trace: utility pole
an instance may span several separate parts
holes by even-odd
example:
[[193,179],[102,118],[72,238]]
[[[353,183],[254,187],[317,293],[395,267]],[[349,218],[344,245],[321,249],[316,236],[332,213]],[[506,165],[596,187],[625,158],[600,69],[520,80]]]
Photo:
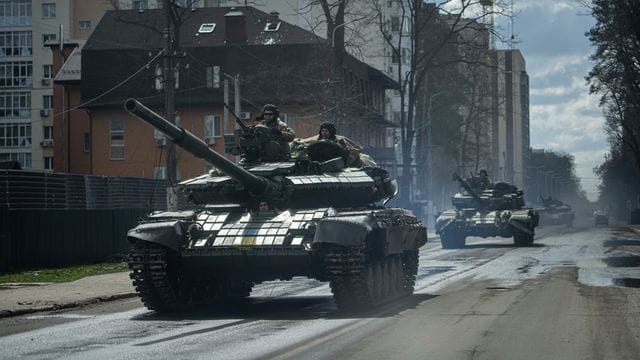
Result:
[[[163,62],[163,77],[165,100],[165,114],[166,118],[170,123],[175,124],[175,95],[174,58],[176,51],[175,45],[177,27],[176,27],[174,14],[172,14],[174,4],[174,0],[164,0],[163,6],[165,10],[166,26],[166,41],[165,52]],[[177,193],[176,189],[177,179],[177,167],[175,149],[175,144],[169,139],[167,139],[166,152],[166,168],[167,190],[167,211],[173,211],[177,210]]]

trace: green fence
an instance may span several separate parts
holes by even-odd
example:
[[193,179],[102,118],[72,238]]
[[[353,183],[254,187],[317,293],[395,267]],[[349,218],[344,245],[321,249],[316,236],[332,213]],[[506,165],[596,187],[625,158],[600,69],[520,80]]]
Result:
[[119,254],[126,254],[129,246],[125,236],[128,230],[136,225],[138,221],[146,215],[147,209],[84,209],[16,210],[0,209],[0,273],[29,268],[52,267],[104,260]]

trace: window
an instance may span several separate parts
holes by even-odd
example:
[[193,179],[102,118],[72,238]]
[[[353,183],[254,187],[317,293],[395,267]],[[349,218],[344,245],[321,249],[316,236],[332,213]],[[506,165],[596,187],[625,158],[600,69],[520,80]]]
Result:
[[400,17],[396,16],[392,16],[391,19],[391,31],[394,32],[398,32],[400,29]]
[[52,95],[43,95],[43,109],[52,109],[52,105],[53,97]]
[[281,113],[280,116],[281,120],[285,122],[291,129],[294,129],[295,127],[295,117],[291,114],[285,113]]
[[32,56],[32,31],[9,31],[7,32],[0,32],[0,56]]
[[387,1],[387,6],[388,8],[392,8],[394,3],[394,1]]
[[274,32],[278,31],[281,24],[281,22],[274,23],[270,22],[267,22],[265,25],[264,31],[267,32]]
[[89,29],[92,27],[92,23],[91,20],[80,20],[78,24],[80,29]]
[[8,62],[0,62],[0,87],[31,87],[33,83],[32,70],[32,61],[10,61]]
[[54,3],[43,3],[42,6],[42,17],[45,18],[55,18],[56,16],[56,4]]
[[214,29],[215,31],[216,24],[214,23],[203,23],[205,24],[201,24],[200,29],[199,27],[198,33],[202,34],[205,33],[213,33]]
[[52,140],[53,138],[53,127],[51,126],[43,126],[43,140]]
[[392,64],[399,64],[400,62],[400,55],[398,51],[395,50],[397,49],[392,49]]
[[0,125],[0,147],[12,147],[16,148],[21,147],[31,147],[31,123],[4,123]]
[[18,161],[23,169],[31,168],[31,163],[32,155],[33,154],[24,152],[25,153],[0,153],[0,161]]
[[220,88],[220,67],[218,66],[207,66],[206,69],[206,87],[209,88]]
[[156,65],[155,72],[155,77],[154,88],[157,90],[161,90],[164,88],[163,79],[162,68],[159,66],[161,65]]
[[221,135],[221,117],[218,115],[206,115],[204,121],[204,141],[210,144],[215,143],[215,138],[220,137]]
[[121,119],[110,119],[110,160],[124,160],[124,121]]
[[84,138],[83,151],[86,153],[90,152],[91,148],[91,138],[89,133],[85,132],[84,134]]
[[0,1],[0,26],[4,26],[8,27],[15,26],[32,26],[32,0],[13,0],[11,1]]
[[53,76],[53,72],[52,65],[50,64],[46,65],[43,65],[43,78],[47,79],[51,79]]
[[166,167],[164,166],[156,166],[158,167],[154,167],[154,179],[162,180],[166,179]]
[[136,9],[143,10],[148,9],[148,4],[147,0],[133,0],[132,3],[132,9]]
[[44,165],[43,168],[46,171],[52,171],[53,169],[53,157],[44,157],[43,160]]
[[409,49],[405,48],[402,48],[402,58],[403,64],[409,64],[410,60],[410,53]]
[[43,46],[45,46],[47,42],[48,41],[50,40],[54,41],[57,39],[57,35],[54,33],[50,34],[43,34]]
[[21,91],[19,92],[0,92],[0,119],[15,118],[23,118],[27,119],[31,117],[31,93],[26,91]]

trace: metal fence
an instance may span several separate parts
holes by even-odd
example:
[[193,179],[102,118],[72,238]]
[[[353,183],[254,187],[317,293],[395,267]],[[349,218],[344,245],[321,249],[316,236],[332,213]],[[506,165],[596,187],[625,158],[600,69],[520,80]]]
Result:
[[156,180],[144,178],[95,176],[73,174],[38,172],[15,170],[0,170],[0,209],[125,209],[129,208],[161,210],[166,209],[166,182],[162,180]]
[[[127,230],[131,228],[151,210],[166,210],[166,184],[164,180],[124,177],[109,177],[14,170],[0,170],[0,272],[32,268],[68,265],[84,262],[101,261],[117,255],[126,254],[129,246],[126,237]],[[181,196],[178,203],[185,205],[185,197]]]

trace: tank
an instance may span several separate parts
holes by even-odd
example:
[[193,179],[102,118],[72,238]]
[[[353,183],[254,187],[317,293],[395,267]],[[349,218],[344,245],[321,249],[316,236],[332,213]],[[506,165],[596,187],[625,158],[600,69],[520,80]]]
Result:
[[124,102],[128,112],[152,125],[188,152],[205,160],[216,168],[212,172],[180,182],[179,186],[186,194],[193,208],[170,212],[154,212],[127,233],[132,247],[128,262],[134,287],[147,308],[162,312],[173,312],[224,300],[248,297],[254,285],[271,280],[286,280],[301,276],[328,282],[339,310],[369,308],[412,293],[418,268],[418,249],[427,242],[426,229],[411,211],[384,205],[397,193],[396,182],[380,167],[345,168],[342,147],[330,141],[318,141],[296,147],[286,160],[270,129],[260,126],[244,127],[236,131],[225,150],[244,157],[239,165],[213,150],[208,145],[185,129],[175,126],[134,99]]
[[545,198],[541,196],[539,201],[541,206],[536,209],[540,216],[540,225],[565,225],[572,228],[575,216],[571,206],[551,197]]
[[456,194],[452,198],[453,209],[442,212],[436,219],[436,233],[440,236],[442,247],[446,249],[461,248],[465,246],[465,238],[469,236],[485,237],[513,237],[515,246],[529,246],[533,244],[534,238],[534,230],[539,221],[539,216],[535,210],[530,208],[525,208],[523,192],[516,187],[504,182],[499,182],[484,188],[474,188],[468,183],[478,183],[474,176],[465,180],[455,173],[453,178],[460,183],[464,191]]
[[608,212],[601,210],[597,210],[593,212],[594,220],[594,226],[598,227],[599,226],[608,226],[609,224],[609,216]]

